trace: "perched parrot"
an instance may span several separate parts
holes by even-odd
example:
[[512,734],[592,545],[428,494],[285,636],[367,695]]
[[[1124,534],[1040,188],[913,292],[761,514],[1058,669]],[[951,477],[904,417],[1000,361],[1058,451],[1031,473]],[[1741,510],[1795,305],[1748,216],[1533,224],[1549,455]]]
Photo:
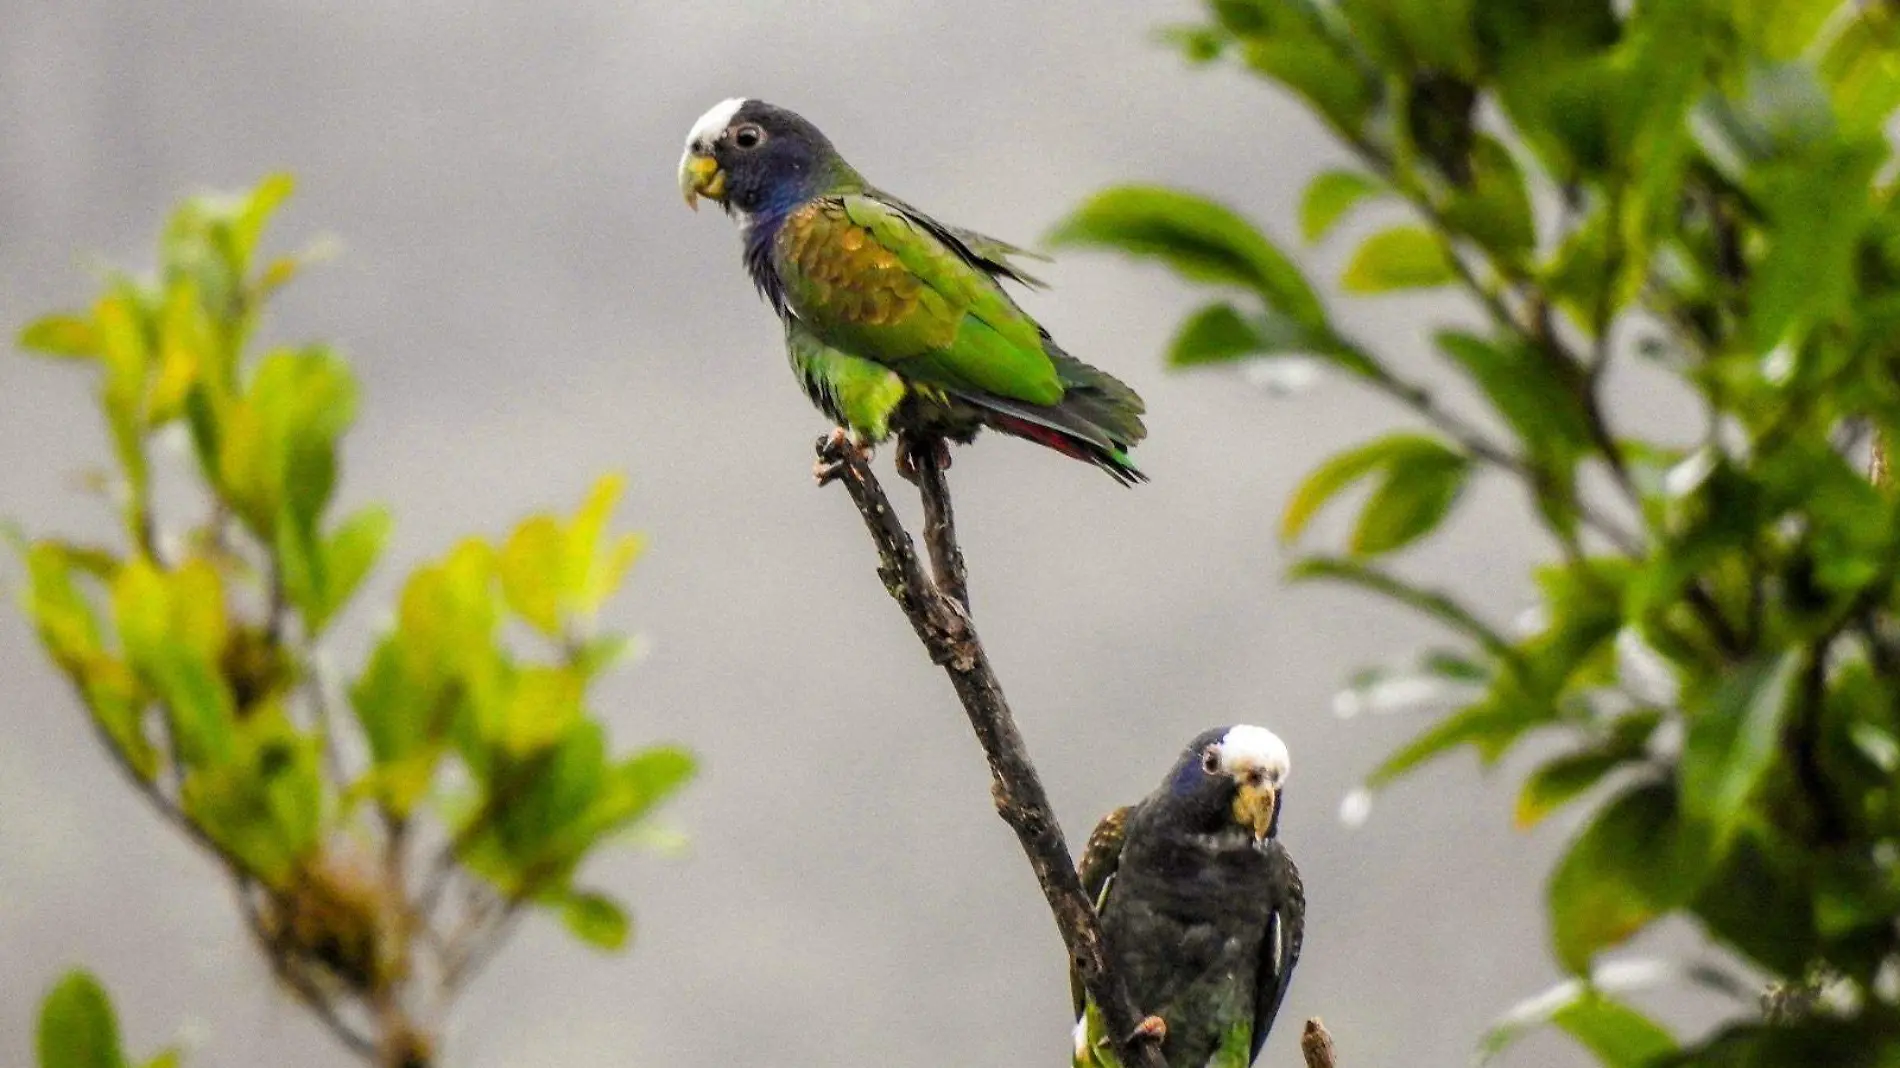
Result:
[[[1097,904],[1109,955],[1137,1009],[1149,1016],[1141,1028],[1162,1033],[1162,1052],[1170,1068],[1247,1068],[1259,1054],[1287,991],[1303,942],[1304,893],[1298,871],[1277,835],[1289,754],[1281,738],[1261,726],[1237,725],[1206,731],[1190,742],[1158,789],[1137,804],[1116,810],[1099,822],[1086,847],[1079,867],[1084,887]],[[1115,1068],[1117,1061],[1097,1011],[1072,971],[1072,988],[1077,1014],[1073,1068]]]
[[1142,400],[1121,381],[1068,355],[1007,293],[1000,283],[1040,284],[1011,261],[1024,250],[996,239],[948,226],[870,185],[811,123],[791,112],[757,100],[729,99],[711,108],[691,127],[678,176],[689,207],[703,196],[722,205],[741,227],[744,263],[756,287],[782,319],[791,367],[813,403],[863,447],[889,439],[969,442],[982,426],[1030,440],[1099,467],[1124,484],[1147,480],[1126,454],[1144,435]]

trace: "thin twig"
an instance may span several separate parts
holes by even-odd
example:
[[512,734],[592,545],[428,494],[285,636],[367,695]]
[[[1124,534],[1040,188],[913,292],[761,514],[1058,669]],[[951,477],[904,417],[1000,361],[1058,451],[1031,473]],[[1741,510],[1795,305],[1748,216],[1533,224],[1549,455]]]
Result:
[[946,463],[935,462],[940,457],[947,458],[943,441],[937,440],[921,451],[922,461],[918,465],[918,481],[924,514],[923,536],[932,564],[933,579],[937,588],[956,602],[966,614],[970,611],[966,565],[956,536],[954,514],[945,474]]
[[[1142,1018],[1111,966],[1097,916],[1082,887],[1064,836],[970,617],[956,600],[927,576],[911,540],[862,453],[838,437],[818,440],[819,461],[848,491],[879,551],[878,573],[887,591],[901,606],[932,660],[946,670],[985,753],[993,776],[992,794],[999,814],[1015,832],[1037,878],[1084,988],[1101,1012],[1111,1041],[1123,1065],[1166,1068],[1157,1037],[1137,1028]],[[942,520],[931,541],[940,573],[959,584],[962,573],[946,483],[933,452],[921,456],[919,483],[927,513]]]
[[1301,1047],[1307,1068],[1337,1068],[1336,1056],[1332,1037],[1318,1017],[1307,1019],[1301,1039]]

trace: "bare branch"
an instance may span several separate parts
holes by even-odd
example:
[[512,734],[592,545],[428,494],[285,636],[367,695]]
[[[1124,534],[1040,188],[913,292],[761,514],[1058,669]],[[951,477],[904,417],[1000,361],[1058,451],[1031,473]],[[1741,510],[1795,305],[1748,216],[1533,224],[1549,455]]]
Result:
[[1337,1068],[1335,1051],[1332,1038],[1320,1018],[1314,1017],[1307,1020],[1301,1038],[1301,1048],[1307,1068]]
[[949,460],[944,445],[939,439],[918,466],[918,482],[924,510],[923,538],[932,563],[933,578],[937,588],[956,602],[967,615],[970,609],[965,562],[956,537],[954,513],[945,475]]
[[840,434],[818,440],[819,467],[846,487],[879,551],[879,578],[903,610],[931,658],[947,672],[988,760],[993,779],[992,793],[999,814],[1015,832],[1037,878],[1083,985],[1099,1010],[1122,1064],[1144,1068],[1166,1068],[1156,1035],[1139,1027],[1142,1018],[1110,964],[1098,918],[1082,887],[1059,824],[969,614],[950,590],[961,591],[963,574],[947,486],[936,449],[919,452],[919,484],[933,528],[928,539],[934,566],[949,591],[927,577],[911,540],[862,453],[848,445]]

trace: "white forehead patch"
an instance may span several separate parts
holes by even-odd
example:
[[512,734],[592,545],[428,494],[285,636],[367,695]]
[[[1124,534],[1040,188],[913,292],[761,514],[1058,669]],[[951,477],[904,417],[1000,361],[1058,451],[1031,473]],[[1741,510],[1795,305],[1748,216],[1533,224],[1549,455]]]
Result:
[[1274,732],[1262,727],[1243,724],[1232,726],[1219,742],[1221,763],[1224,769],[1233,770],[1249,765],[1259,767],[1277,780],[1284,780],[1290,771],[1290,755],[1284,742]]
[[687,136],[686,147],[688,152],[697,147],[707,147],[720,136],[743,105],[747,102],[747,98],[731,98],[722,101],[711,108],[696,121]]

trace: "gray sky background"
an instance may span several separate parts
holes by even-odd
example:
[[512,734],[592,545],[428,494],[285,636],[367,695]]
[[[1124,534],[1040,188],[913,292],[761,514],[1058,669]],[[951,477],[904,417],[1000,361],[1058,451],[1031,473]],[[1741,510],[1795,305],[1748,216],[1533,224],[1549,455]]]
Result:
[[[842,491],[811,488],[809,443],[825,426],[790,381],[773,317],[753,296],[726,221],[681,209],[673,174],[685,130],[715,100],[746,94],[795,108],[818,123],[871,179],[951,222],[1031,242],[1087,194],[1117,179],[1169,181],[1232,199],[1286,240],[1303,180],[1338,157],[1318,128],[1272,91],[1233,72],[1189,72],[1148,33],[1197,5],[993,0],[736,4],[0,0],[0,326],[87,298],[93,258],[144,266],[162,214],[179,195],[292,169],[302,187],[274,234],[280,248],[332,233],[345,253],[290,289],[272,326],[278,339],[332,338],[352,357],[366,396],[347,454],[343,504],[387,500],[399,516],[392,551],[332,647],[351,666],[401,574],[467,532],[499,533],[530,510],[571,507],[599,472],[623,468],[633,480],[622,518],[652,540],[611,620],[644,636],[651,654],[605,686],[599,704],[622,746],[678,738],[701,752],[705,772],[667,817],[695,842],[683,859],[616,852],[590,878],[634,902],[638,931],[630,954],[603,958],[537,918],[466,999],[449,1035],[453,1066],[1050,1065],[1066,1063],[1069,1023],[1063,951],[1011,833],[992,813],[983,763],[952,696],[873,577],[873,553]],[[1044,272],[1056,288],[1026,301],[1071,351],[1122,375],[1150,400],[1152,438],[1136,455],[1155,481],[1136,491],[1030,445],[986,437],[953,470],[979,622],[1074,843],[1102,811],[1148,792],[1185,740],[1206,726],[1251,720],[1280,731],[1295,754],[1285,829],[1311,895],[1307,953],[1263,1065],[1294,1065],[1298,1018],[1323,1014],[1351,1067],[1462,1065],[1489,1018],[1556,979],[1542,926],[1542,875],[1571,825],[1511,831],[1509,774],[1480,779],[1463,754],[1381,796],[1363,828],[1341,826],[1338,802],[1375,761],[1429,722],[1418,714],[1337,719],[1330,698],[1354,666],[1401,656],[1432,632],[1344,591],[1283,587],[1276,515],[1292,485],[1324,455],[1398,420],[1394,411],[1338,381],[1282,402],[1230,374],[1166,375],[1158,354],[1196,295],[1155,269],[1073,255]],[[0,1061],[25,1063],[41,989],[71,963],[95,968],[117,996],[134,1050],[154,1050],[184,1026],[199,1037],[192,1065],[340,1065],[347,1059],[268,979],[209,863],[155,821],[117,780],[12,607],[0,627]],[[0,512],[39,532],[106,533],[110,521],[73,479],[109,454],[78,373],[0,355]],[[1465,586],[1498,619],[1525,606],[1524,565],[1542,552],[1511,489],[1487,483],[1468,496],[1452,529],[1404,564]],[[1353,330],[1416,362],[1421,325],[1463,313],[1429,298],[1343,304]],[[1649,1002],[1689,1029],[1713,1019],[1708,998],[1674,991]],[[1551,1037],[1525,1043],[1509,1064],[1578,1066],[1580,1055]],[[1301,258],[1324,277],[1336,272],[1348,238]],[[1630,419],[1667,420],[1664,401],[1632,395]],[[1636,949],[1691,945],[1681,931]]]

